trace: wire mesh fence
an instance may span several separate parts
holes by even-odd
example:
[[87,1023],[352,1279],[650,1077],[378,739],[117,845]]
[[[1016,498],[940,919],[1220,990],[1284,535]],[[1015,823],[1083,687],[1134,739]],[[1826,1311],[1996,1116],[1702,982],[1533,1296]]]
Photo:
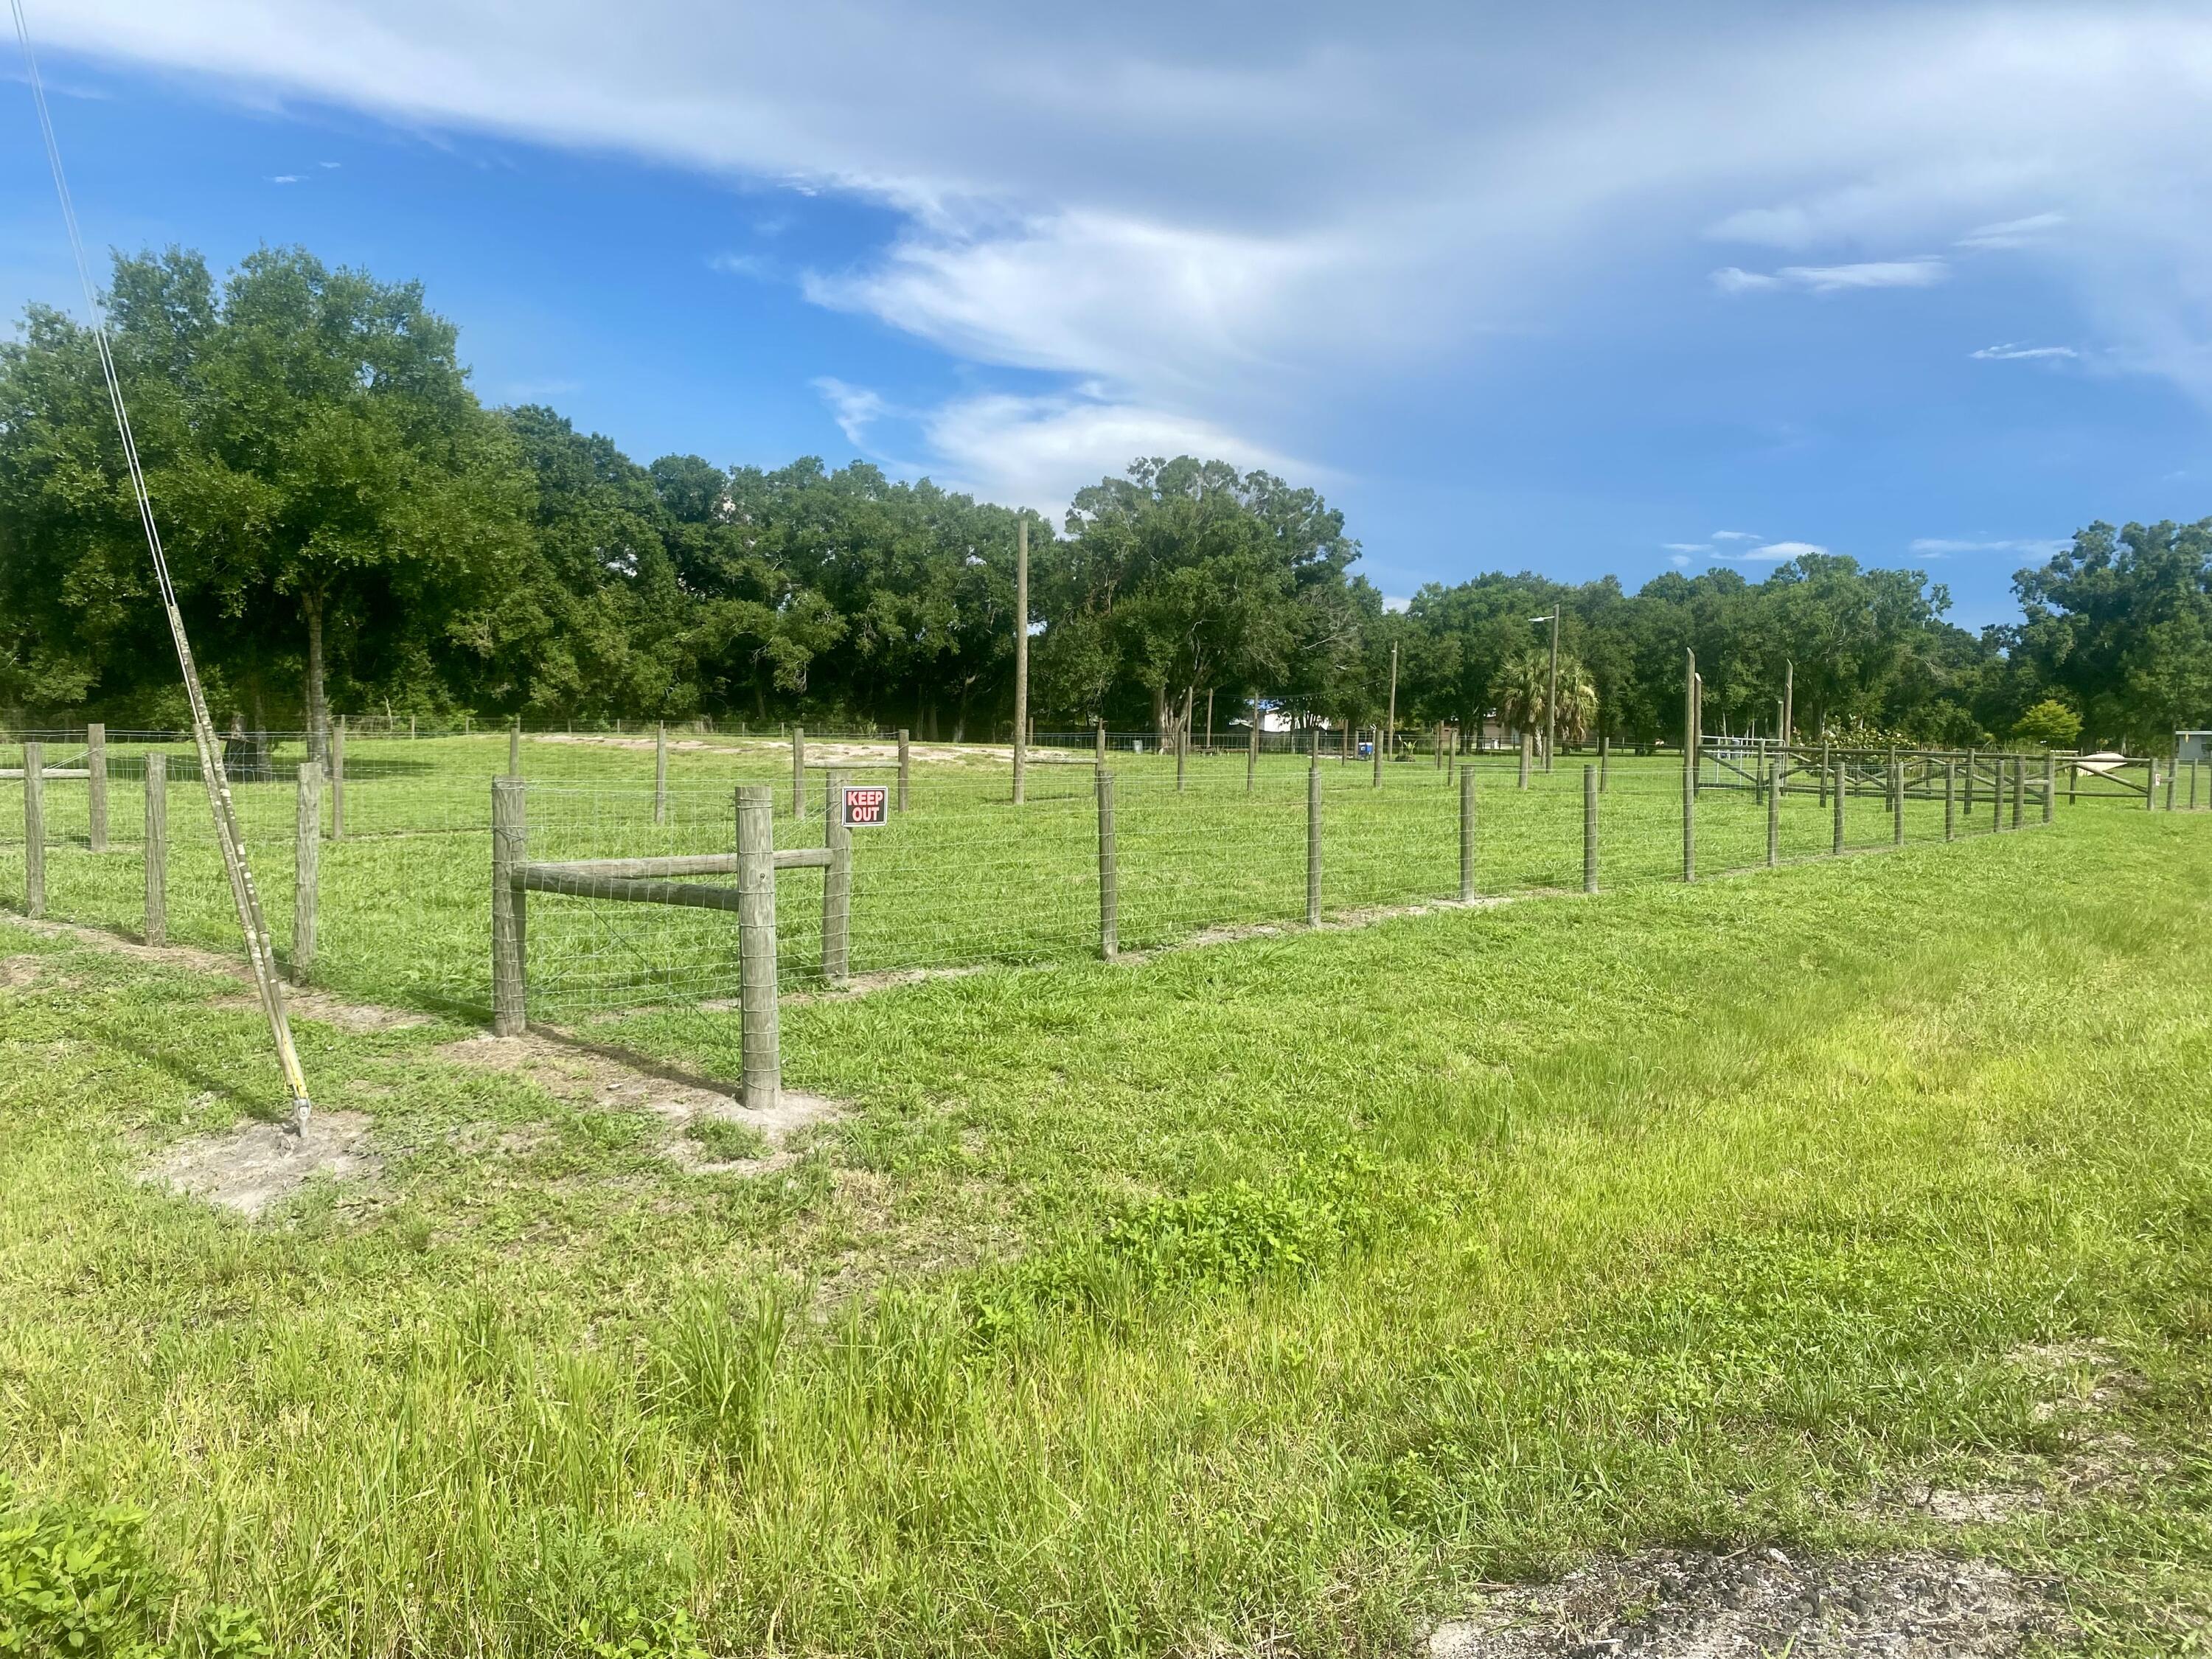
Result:
[[[354,996],[486,1018],[490,1009],[491,784],[514,767],[522,779],[526,857],[535,862],[733,856],[738,785],[772,787],[780,852],[825,847],[836,783],[897,781],[898,804],[882,825],[850,830],[849,895],[836,910],[822,862],[776,874],[776,982],[787,993],[925,970],[1055,963],[1460,900],[1581,889],[1589,870],[1610,890],[2023,826],[2074,800],[2212,805],[2194,770],[2092,773],[2045,756],[1789,750],[1716,739],[1701,755],[1691,792],[1675,754],[1561,755],[1553,768],[1510,752],[1388,759],[1331,744],[1319,756],[1220,747],[1176,753],[1111,750],[1110,826],[1091,757],[1045,750],[1032,757],[1017,806],[1005,749],[908,744],[872,736],[740,740],[709,733],[412,732],[349,727],[333,736],[317,789],[305,733],[233,734],[225,760],[272,936],[294,978]],[[236,924],[191,746],[171,733],[76,731],[0,740],[0,902],[137,937],[154,931],[148,868],[161,866],[161,933],[171,942],[237,953]],[[733,1007],[741,987],[736,919],[718,908],[533,891],[527,901],[528,1014],[550,1025],[586,1025],[659,1008]],[[313,926],[295,949],[303,799],[312,815]],[[167,830],[149,840],[149,797]],[[834,908],[840,954],[825,960]]]

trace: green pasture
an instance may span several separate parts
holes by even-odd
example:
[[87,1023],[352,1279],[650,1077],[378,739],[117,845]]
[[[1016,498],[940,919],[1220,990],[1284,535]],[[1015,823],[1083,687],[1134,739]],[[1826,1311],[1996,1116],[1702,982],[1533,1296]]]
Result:
[[[851,945],[854,973],[1079,961],[1098,951],[1098,824],[1089,756],[1047,752],[1030,769],[1027,803],[1014,807],[1004,756],[916,745],[909,810],[881,829],[855,832]],[[348,746],[344,839],[322,842],[318,951],[307,981],[362,998],[482,1019],[488,1011],[490,781],[507,763],[504,735],[463,738],[353,739]],[[1302,925],[1305,915],[1308,761],[1267,755],[1249,781],[1243,753],[1191,757],[1181,790],[1171,757],[1115,754],[1120,946],[1139,951],[1212,933]],[[655,821],[652,740],[541,737],[523,744],[532,858],[568,859],[728,851],[734,844],[734,787],[763,782],[777,790],[780,845],[819,845],[824,771],[810,767],[802,814],[791,814],[789,751],[781,744],[676,739],[664,814]],[[733,921],[720,913],[539,896],[530,901],[532,1016],[570,1026],[736,996]],[[1384,765],[1322,757],[1322,907],[1328,921],[1459,896],[1460,790],[1427,757]],[[1521,789],[1514,756],[1477,758],[1473,882],[1489,898],[1582,886],[1584,756],[1568,755]],[[87,784],[64,776],[46,783],[47,914],[135,935],[143,920],[143,747],[112,744],[108,852],[88,851]],[[1600,884],[1608,890],[1678,881],[1682,869],[1680,761],[1622,755],[1608,764],[1599,812]],[[234,951],[235,921],[188,749],[170,747],[168,906],[172,940]],[[281,956],[289,949],[295,839],[295,745],[273,755],[281,779],[234,786],[264,907]],[[1706,787],[1698,799],[1698,871],[1710,878],[1765,862],[1766,808],[1748,789]],[[787,987],[805,988],[819,971],[821,877],[792,871],[779,882],[780,966]],[[1779,848],[1785,861],[1826,855],[1833,842],[1831,814],[1804,776],[1780,811]],[[22,902],[21,784],[0,780],[0,902]],[[1850,850],[1887,847],[1894,827],[1879,792],[1850,798],[1844,830]],[[1942,803],[1912,798],[1905,807],[1905,839],[1925,843],[1943,836]],[[1961,836],[1994,829],[1991,814],[1960,811]],[[77,751],[51,744],[48,765],[73,765]],[[888,781],[891,772],[855,767],[854,781]],[[854,750],[814,742],[812,761]]]
[[[846,1103],[766,1165],[687,1169],[651,1111],[575,1103],[449,1049],[465,1023],[362,1032],[303,1018],[301,1046],[323,1108],[365,1114],[381,1172],[354,1187],[319,1182],[256,1225],[139,1183],[136,1174],[181,1143],[276,1105],[264,1034],[231,981],[0,927],[0,1585],[61,1583],[115,1652],[438,1655],[1402,1653],[1479,1586],[1656,1542],[1820,1552],[1916,1544],[1999,1558],[2047,1589],[2087,1650],[2185,1651],[2212,1608],[2212,1170],[2203,1104],[2212,1052],[2212,837],[2188,815],[2063,812],[2055,829],[1684,886],[1653,878],[1593,902],[1570,896],[1037,971],[1004,967],[786,1008],[790,1081]],[[1935,1486],[2034,1493],[1984,1522],[1952,1524],[1883,1497]],[[641,1045],[692,1041],[675,1014],[638,1014]],[[0,1597],[32,1652],[48,1626]]]

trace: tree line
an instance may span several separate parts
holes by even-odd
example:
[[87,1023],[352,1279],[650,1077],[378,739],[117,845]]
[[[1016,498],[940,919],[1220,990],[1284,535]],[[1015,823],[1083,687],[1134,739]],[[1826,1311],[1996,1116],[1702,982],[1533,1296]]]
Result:
[[[1213,460],[1148,459],[1077,493],[1060,522],[854,463],[836,471],[810,457],[772,471],[672,454],[644,465],[542,404],[489,410],[471,392],[453,326],[428,308],[420,286],[326,266],[301,249],[261,249],[219,283],[198,253],[117,255],[108,298],[112,352],[211,701],[253,727],[323,726],[331,706],[428,717],[586,722],[690,719],[907,726],[926,739],[1002,738],[1011,731],[1017,537],[1027,534],[1031,565],[1032,709],[1043,726],[1236,730],[1261,708],[1277,724],[1541,726],[1552,688],[1548,616],[1559,614],[1559,726],[1566,740],[1662,741],[1681,729],[1684,653],[1698,653],[1709,726],[1771,732],[1786,664],[1795,672],[1796,727],[1966,745],[2021,736],[2144,747],[2212,718],[2212,523],[2094,526],[2015,582],[2023,619],[1973,633],[1948,623],[1948,592],[1924,574],[1808,553],[1753,581],[1736,567],[1662,575],[1637,589],[1497,572],[1425,587],[1396,609],[1355,568],[1362,550],[1318,492]],[[181,696],[89,331],[35,305],[0,352],[0,710],[17,724],[93,717],[119,726],[179,724]]]

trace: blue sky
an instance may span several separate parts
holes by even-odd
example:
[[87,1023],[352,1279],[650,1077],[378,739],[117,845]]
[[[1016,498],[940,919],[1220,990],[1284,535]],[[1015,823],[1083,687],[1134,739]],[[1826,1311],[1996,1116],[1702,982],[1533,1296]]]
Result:
[[[1046,509],[1138,453],[1213,453],[1318,485],[1342,508],[1386,594],[1503,566],[1577,579],[1738,562],[1754,574],[1802,544],[1927,568],[1970,626],[2011,616],[2010,574],[2087,520],[2211,514],[2212,15],[2134,4],[1477,7],[1132,4],[1092,17],[1031,6],[835,0],[804,8],[466,0],[27,0],[86,234],[96,246],[188,244],[222,268],[265,240],[426,283],[490,402],[547,401],[643,459],[681,449],[723,463],[854,459]],[[24,88],[13,83],[16,142],[0,146],[0,307],[76,295]]]

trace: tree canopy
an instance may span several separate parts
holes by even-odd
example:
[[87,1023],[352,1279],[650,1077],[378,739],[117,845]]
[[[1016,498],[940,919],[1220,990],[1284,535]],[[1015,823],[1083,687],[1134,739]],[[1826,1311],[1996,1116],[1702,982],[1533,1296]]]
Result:
[[[413,283],[388,284],[292,249],[260,249],[218,284],[194,252],[117,256],[108,298],[114,350],[179,588],[216,706],[258,725],[320,724],[325,705],[580,721],[715,717],[908,726],[927,738],[1004,735],[1011,720],[1017,526],[1030,522],[1034,708],[1042,724],[1170,730],[1205,705],[1229,728],[1263,708],[1273,720],[1376,724],[1389,707],[1394,651],[1400,725],[1542,722],[1549,663],[1537,617],[1559,610],[1561,738],[1653,742],[1680,732],[1684,651],[1696,650],[1713,726],[1771,731],[1790,669],[1799,731],[1883,728],[1933,742],[2059,741],[2068,715],[2092,743],[2144,744],[2212,719],[2212,524],[2090,525],[2045,565],[2018,574],[2021,622],[1972,634],[1946,622],[1949,594],[1924,574],[1808,552],[1754,582],[1734,568],[1663,574],[1632,592],[1612,577],[1573,586],[1497,570],[1423,588],[1398,610],[1356,570],[1362,548],[1319,492],[1214,459],[1147,458],[1076,493],[1063,519],[808,457],[774,470],[672,454],[643,465],[545,406],[485,410],[470,390],[455,332]],[[61,313],[34,306],[0,353],[0,713],[173,724],[182,706],[90,334]]]

